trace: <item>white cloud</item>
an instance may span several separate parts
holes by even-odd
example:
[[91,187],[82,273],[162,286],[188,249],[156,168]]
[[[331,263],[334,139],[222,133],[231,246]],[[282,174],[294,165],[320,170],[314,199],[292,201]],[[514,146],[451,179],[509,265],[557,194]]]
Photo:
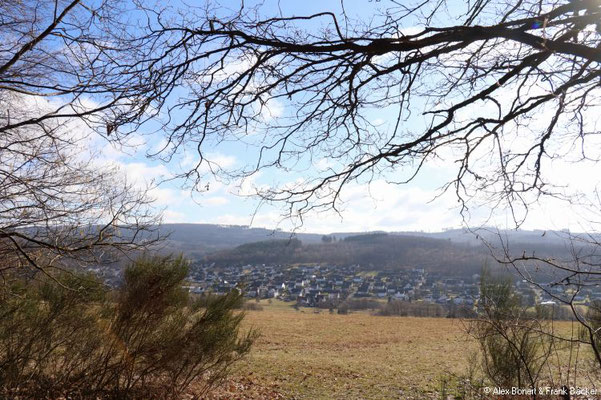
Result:
[[[341,206],[341,213],[338,214],[332,210],[308,214],[304,218],[300,231],[326,233],[336,231],[407,230],[439,230],[443,228],[460,226],[461,220],[456,211],[456,204],[451,196],[444,197],[430,204],[437,192],[414,187],[389,184],[382,180],[378,180],[369,185],[352,184],[348,186],[343,197],[344,202]],[[252,207],[241,207],[229,208],[240,212],[221,215],[210,216],[198,221],[207,223],[252,225],[257,227],[291,229],[297,228],[293,222],[284,217],[282,208],[266,205],[261,207],[256,214],[252,214]],[[241,201],[240,199],[232,198],[232,203]]]
[[334,164],[331,159],[325,157],[320,159],[312,165],[319,171],[324,172],[329,170],[333,168]]
[[221,206],[229,203],[231,201],[227,198],[222,196],[212,196],[214,197],[209,197],[201,199],[199,201],[201,205],[214,206]]
[[129,181],[138,186],[145,186],[152,183],[156,183],[164,179],[171,177],[172,175],[165,165],[149,165],[143,162],[133,162],[129,163],[117,162],[116,164],[124,171]]
[[264,122],[268,122],[274,119],[276,119],[282,116],[284,111],[284,107],[281,102],[276,99],[270,99],[262,106],[261,111],[261,116]]
[[207,159],[223,168],[229,168],[235,165],[237,160],[235,156],[229,155],[225,155],[221,153],[208,153],[206,156]]
[[166,223],[184,223],[189,222],[189,216],[181,212],[179,212],[167,209],[163,213],[163,222]]
[[233,195],[246,197],[255,195],[258,191],[262,190],[267,189],[267,186],[259,184],[256,182],[263,176],[263,172],[257,172],[250,176],[233,183],[229,185],[227,191]]
[[186,190],[175,189],[169,188],[165,188],[158,186],[160,187],[154,187],[149,190],[149,195],[155,200],[155,204],[159,206],[163,206],[172,207],[172,209],[177,206],[183,205],[188,203],[190,199],[190,192]]

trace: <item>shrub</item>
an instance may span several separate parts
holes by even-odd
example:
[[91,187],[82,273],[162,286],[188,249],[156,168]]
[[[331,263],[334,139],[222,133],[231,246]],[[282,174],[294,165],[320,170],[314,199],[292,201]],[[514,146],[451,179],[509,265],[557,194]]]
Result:
[[316,304],[316,308],[323,309],[333,309],[338,307],[340,303],[340,300],[336,299],[323,299]]
[[540,375],[550,355],[552,344],[549,335],[545,334],[548,315],[546,309],[538,308],[533,311],[529,311],[527,306],[522,305],[521,298],[514,290],[510,279],[492,278],[485,270],[482,275],[480,292],[479,317],[473,320],[470,325],[470,332],[478,341],[481,353],[483,370],[490,380],[500,387],[536,387]]
[[349,313],[349,307],[347,303],[346,302],[339,305],[337,312],[338,314],[345,315]]
[[70,387],[72,392],[81,390],[95,369],[94,359],[102,345],[104,334],[99,327],[97,310],[102,309],[106,296],[106,291],[99,282],[90,277],[63,274],[54,281],[47,278],[40,281],[14,281],[8,291],[4,291],[0,304],[0,387],[9,394],[18,390],[22,397],[50,397],[57,397],[62,388]]
[[373,310],[378,309],[382,304],[376,300],[372,299],[364,298],[352,298],[345,301],[346,304],[350,310],[369,310],[369,309]]
[[404,316],[427,317],[442,317],[447,315],[445,309],[441,306],[437,304],[422,302],[414,303],[398,300],[392,300],[385,304],[383,303],[377,313],[378,315],[387,316]]
[[245,302],[242,308],[247,311],[263,311],[263,306],[257,303],[247,302]]
[[47,277],[32,282],[20,281],[14,284],[10,295],[5,294],[0,305],[0,384],[6,395],[19,394],[20,398],[54,398],[59,397],[132,399],[137,398],[173,398],[179,396],[194,381],[198,396],[225,376],[230,366],[248,352],[256,334],[253,330],[240,336],[240,324],[245,314],[233,311],[242,305],[242,295],[237,291],[202,302],[193,300],[182,286],[188,271],[187,263],[180,257],[145,257],[136,261],[125,270],[123,286],[113,295],[101,284],[92,278],[74,274],[64,274],[53,280]]

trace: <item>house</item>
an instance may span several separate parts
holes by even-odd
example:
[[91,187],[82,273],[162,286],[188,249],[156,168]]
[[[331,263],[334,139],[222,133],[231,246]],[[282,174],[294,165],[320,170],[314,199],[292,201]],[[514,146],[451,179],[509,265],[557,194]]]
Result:
[[398,300],[407,300],[407,296],[405,294],[398,291],[394,294],[394,296],[393,297]]

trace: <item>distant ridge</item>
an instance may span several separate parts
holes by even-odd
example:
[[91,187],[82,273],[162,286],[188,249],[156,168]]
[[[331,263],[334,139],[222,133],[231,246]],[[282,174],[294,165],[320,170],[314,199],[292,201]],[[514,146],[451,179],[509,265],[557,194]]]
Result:
[[161,225],[160,231],[162,235],[168,235],[168,243],[171,252],[183,252],[195,256],[202,256],[214,251],[223,249],[232,248],[243,244],[262,241],[297,238],[306,243],[316,243],[320,242],[322,235],[318,234],[285,232],[280,230],[271,230],[263,228],[255,228],[246,226],[234,225],[201,224],[183,223],[178,223],[176,224],[165,224]]
[[203,257],[202,261],[220,266],[252,264],[282,264],[323,263],[331,265],[359,265],[366,270],[392,270],[403,268],[421,267],[431,272],[448,272],[454,275],[469,276],[480,271],[485,262],[487,254],[484,247],[455,243],[447,240],[430,238],[422,236],[394,235],[382,232],[350,236],[335,241],[306,244],[297,239],[287,240],[273,240],[244,244],[232,249],[221,250]]
[[169,235],[165,248],[171,253],[183,253],[192,259],[220,264],[272,263],[300,263],[305,262],[343,264],[348,263],[370,265],[379,268],[395,268],[408,265],[423,266],[436,271],[453,271],[463,274],[473,273],[481,268],[486,259],[491,260],[488,250],[482,243],[482,238],[494,244],[499,245],[499,236],[510,243],[512,252],[520,255],[524,252],[557,257],[569,257],[569,246],[565,239],[565,232],[543,231],[511,231],[479,230],[477,235],[464,229],[454,229],[441,232],[337,232],[327,235],[312,233],[297,233],[235,225],[183,224],[163,224],[160,233]]

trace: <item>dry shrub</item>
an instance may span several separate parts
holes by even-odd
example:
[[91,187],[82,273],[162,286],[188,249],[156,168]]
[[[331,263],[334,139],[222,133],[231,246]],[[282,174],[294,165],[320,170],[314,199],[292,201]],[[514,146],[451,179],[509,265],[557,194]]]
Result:
[[481,353],[483,371],[490,380],[497,386],[505,388],[517,387],[522,388],[536,388],[544,368],[551,354],[553,344],[548,333],[548,311],[538,306],[532,312],[527,305],[523,305],[521,296],[514,291],[511,279],[497,278],[491,277],[487,270],[483,270],[480,291],[479,316],[470,322],[468,331],[478,342]]
[[377,313],[378,315],[387,316],[404,316],[427,317],[443,317],[447,315],[445,309],[440,305],[426,302],[414,303],[398,300],[392,300],[386,304],[383,304]]
[[46,277],[31,281],[19,280],[12,284],[10,291],[3,292],[0,304],[0,385],[5,395],[16,398],[116,398],[123,399],[146,398],[174,398],[180,396],[194,381],[200,395],[226,376],[230,365],[248,352],[256,334],[253,330],[241,336],[240,325],[244,315],[234,310],[242,304],[242,295],[235,291],[207,302],[195,302],[182,287],[189,268],[183,257],[144,257],[126,268],[123,286],[114,294],[90,276],[65,274],[53,279]]
[[260,305],[260,304],[248,302],[245,302],[242,308],[246,311],[263,311],[263,306]]

